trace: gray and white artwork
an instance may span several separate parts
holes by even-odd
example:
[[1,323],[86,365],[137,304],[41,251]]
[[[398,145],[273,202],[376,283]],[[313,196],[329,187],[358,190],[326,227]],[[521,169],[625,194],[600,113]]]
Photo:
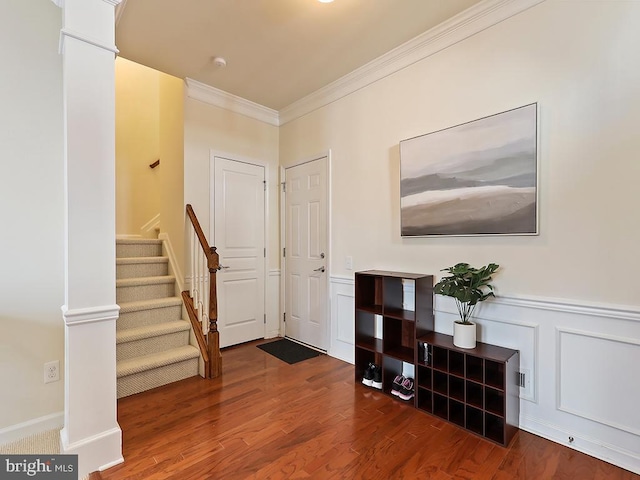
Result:
[[463,235],[529,235],[537,233],[537,103],[525,106],[400,142],[401,174],[401,236]]

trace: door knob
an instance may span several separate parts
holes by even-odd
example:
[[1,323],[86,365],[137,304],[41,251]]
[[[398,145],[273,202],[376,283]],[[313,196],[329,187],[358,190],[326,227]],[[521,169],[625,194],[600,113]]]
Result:
[[325,272],[325,267],[323,266],[313,270],[315,272]]
[[231,267],[227,266],[226,266],[219,264],[218,269],[219,270],[225,269],[229,269]]

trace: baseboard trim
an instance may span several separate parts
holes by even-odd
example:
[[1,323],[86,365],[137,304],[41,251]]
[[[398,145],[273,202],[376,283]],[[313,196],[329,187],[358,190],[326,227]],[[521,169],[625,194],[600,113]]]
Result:
[[[625,469],[640,475],[640,456],[636,453],[622,449],[591,437],[577,435],[573,432],[569,432],[556,425],[551,424],[522,414],[520,421],[520,429],[575,450]],[[571,437],[573,441],[569,441]]]
[[158,239],[162,240],[163,244],[165,248],[166,254],[169,259],[169,263],[174,275],[178,287],[178,291],[181,292],[185,290],[184,285],[184,277],[182,273],[178,264],[176,256],[169,237],[168,233],[161,233],[158,235]]
[[121,456],[118,460],[108,463],[104,465],[99,468],[99,471],[104,471],[117,465],[124,463],[124,458],[122,457]]
[[353,358],[349,357],[346,353],[342,351],[338,348],[330,348],[330,349],[327,353],[328,357],[329,356],[353,365],[354,363]]
[[82,478],[95,471],[101,471],[124,462],[122,454],[122,432],[118,425],[116,427],[72,443],[69,440],[66,428],[63,428],[60,435],[61,441],[61,453],[66,454],[77,454],[79,460],[78,477]]
[[116,236],[116,240],[138,239],[144,238],[141,236],[143,235],[138,234],[117,234]]
[[7,427],[0,429],[0,445],[11,443],[26,437],[49,430],[58,429],[62,429],[64,422],[64,412],[62,411],[40,417]]
[[145,234],[150,234],[148,233],[154,232],[154,236],[156,230],[159,230],[160,226],[160,214],[158,213],[139,229],[143,232],[140,236],[145,238]]

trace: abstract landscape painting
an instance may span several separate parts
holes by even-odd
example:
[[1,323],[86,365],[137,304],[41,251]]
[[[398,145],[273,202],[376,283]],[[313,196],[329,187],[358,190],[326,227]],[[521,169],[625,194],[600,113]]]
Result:
[[400,142],[401,176],[401,236],[484,235],[537,235],[537,103],[518,108]]

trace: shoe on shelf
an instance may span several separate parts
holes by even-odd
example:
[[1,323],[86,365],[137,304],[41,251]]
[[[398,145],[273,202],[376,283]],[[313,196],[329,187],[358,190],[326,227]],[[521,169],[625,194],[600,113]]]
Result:
[[381,367],[377,365],[374,365],[373,376],[372,385],[370,385],[374,388],[381,390],[383,385],[382,382],[382,374]]
[[363,376],[362,383],[367,386],[372,386],[373,381],[374,377],[374,370],[375,366],[374,364],[370,362],[366,368],[365,368]]
[[403,400],[409,400],[414,397],[414,383],[413,379],[409,378],[405,378],[401,386],[398,396],[400,398]]
[[394,380],[392,385],[391,394],[395,396],[398,396],[401,390],[402,383],[404,382],[405,378],[403,375],[397,375]]

